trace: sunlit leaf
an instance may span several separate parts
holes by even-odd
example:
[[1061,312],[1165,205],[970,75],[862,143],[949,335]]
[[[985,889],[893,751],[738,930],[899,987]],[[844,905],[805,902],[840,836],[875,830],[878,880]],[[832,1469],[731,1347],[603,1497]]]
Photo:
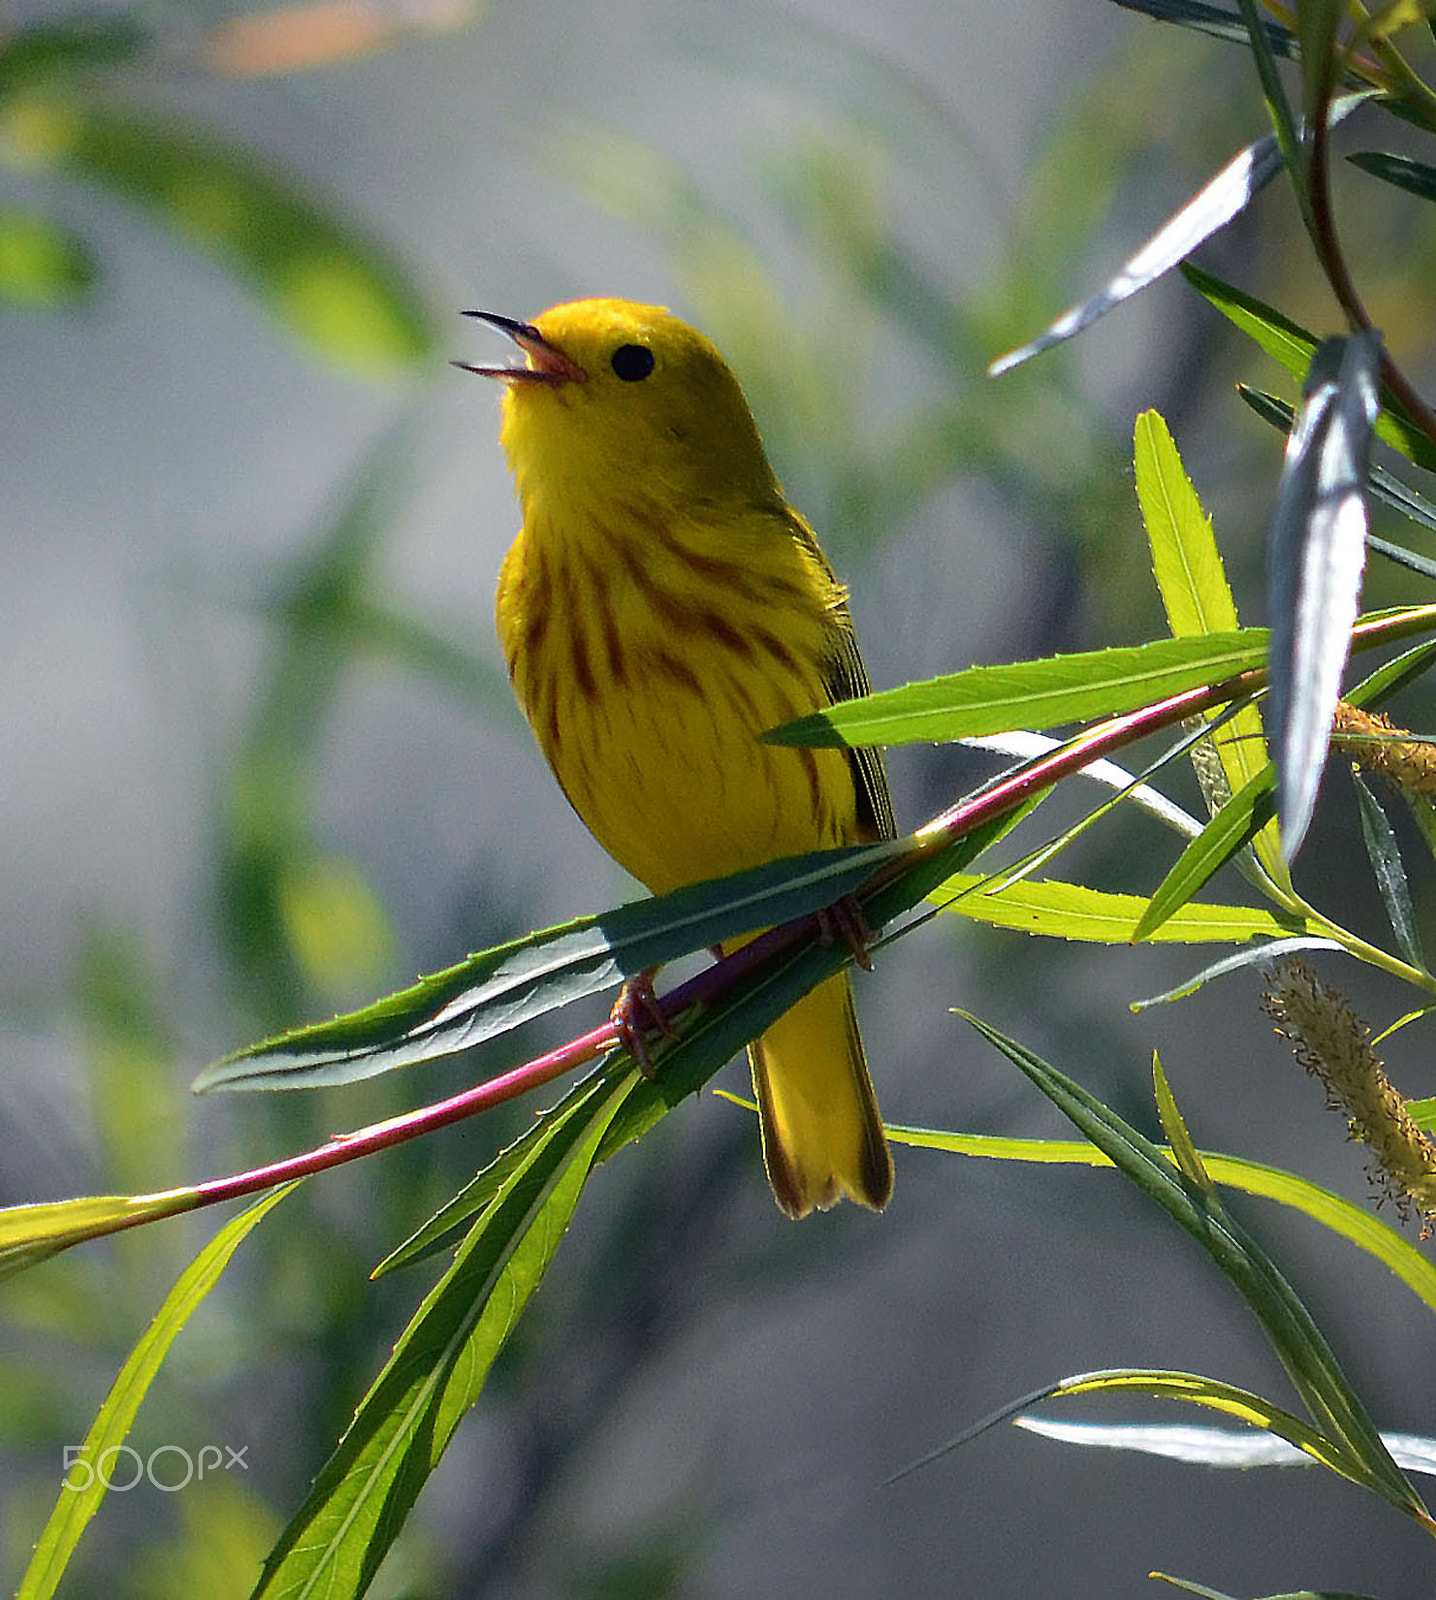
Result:
[[291,1183],[262,1197],[225,1225],[184,1270],[151,1323],[126,1360],[68,1473],[51,1517],[42,1531],[16,1600],[43,1600],[55,1592],[81,1535],[106,1495],[107,1481],[116,1475],[100,1470],[124,1444],[137,1411],[177,1335],[217,1281],[239,1244],[268,1212],[298,1186]]
[[1288,862],[1298,851],[1313,812],[1354,623],[1358,614],[1366,530],[1364,493],[1372,430],[1378,407],[1377,383],[1381,358],[1379,335],[1365,333],[1324,344],[1313,358],[1302,405],[1288,442],[1268,546],[1268,579],[1273,628],[1268,660],[1271,742],[1277,771],[1282,847]]
[[[1134,456],[1137,488],[1157,580],[1172,631],[1175,636],[1231,631],[1239,627],[1237,610],[1211,524],[1190,481],[1165,421],[1154,411],[1137,418]],[[1224,781],[1207,780],[1198,768],[1208,803],[1215,809],[1262,770],[1268,761],[1261,715],[1254,704],[1237,708],[1214,730],[1213,739]],[[1281,887],[1290,887],[1275,826],[1264,826],[1252,841],[1262,868]]]
[[[1251,1195],[1273,1200],[1305,1215],[1382,1263],[1432,1311],[1436,1313],[1436,1265],[1415,1245],[1371,1211],[1293,1172],[1219,1152],[1204,1150],[1201,1158],[1215,1182]],[[980,1158],[1043,1164],[1066,1164],[1096,1167],[1113,1166],[1112,1160],[1088,1140],[1022,1139],[889,1125],[888,1137],[896,1144],[943,1150]],[[1431,1103],[1431,1116],[1436,1119],[1436,1102]]]
[[155,1194],[136,1196],[96,1196],[16,1206],[0,1210],[0,1278],[7,1277],[76,1244],[195,1209],[202,1202],[199,1192],[193,1187]]
[[[1187,998],[1213,979],[1250,967],[1264,966],[1278,956],[1305,950],[1327,950],[1342,952],[1345,948],[1335,940],[1324,937],[1298,936],[1273,940],[1244,950],[1215,962],[1190,975],[1180,983],[1158,994],[1131,1002],[1130,1008],[1134,1013]],[[1164,922],[1151,938],[1158,941],[1169,923]],[[1186,914],[1188,907],[1174,914],[1173,920]]]
[[1222,681],[1264,664],[1267,634],[1259,628],[1236,633],[1157,641],[1145,645],[1080,653],[1009,665],[977,667],[839,704],[764,735],[769,742],[786,745],[886,745],[953,740],[1022,728],[1057,726],[1132,710],[1186,690]]
[[1066,311],[1033,340],[991,362],[988,373],[996,378],[1040,353],[1076,336],[1117,306],[1167,273],[1204,241],[1235,217],[1281,168],[1282,160],[1275,137],[1268,135],[1246,147],[1143,245],[1099,291]]
[[[930,898],[940,909],[996,926],[1070,940],[1111,944],[1128,944],[1148,902],[1145,896],[1109,892],[1055,879],[1024,879],[984,889],[992,881],[982,874],[956,874],[936,889]],[[1150,936],[1155,943],[1243,942],[1249,939],[1275,939],[1290,934],[1299,922],[1264,909],[1189,901],[1164,920]]]
[[[1239,1470],[1268,1466],[1311,1466],[1314,1457],[1275,1434],[1202,1426],[1163,1426],[1140,1424],[1096,1424],[1025,1415],[1015,1419],[1015,1425],[1041,1436],[1083,1447],[1126,1450],[1196,1465]],[[1383,1432],[1382,1438],[1397,1465],[1405,1471],[1436,1476],[1436,1440],[1413,1435]]]

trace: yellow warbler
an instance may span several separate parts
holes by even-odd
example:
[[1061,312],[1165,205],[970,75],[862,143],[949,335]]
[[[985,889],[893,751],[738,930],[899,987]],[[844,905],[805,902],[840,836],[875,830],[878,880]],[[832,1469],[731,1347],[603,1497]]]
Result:
[[[785,501],[738,383],[711,342],[663,308],[610,298],[556,305],[530,324],[487,313],[472,313],[511,336],[527,364],[467,369],[506,381],[501,437],[521,499],[522,527],[502,566],[497,597],[498,629],[518,699],[566,796],[602,846],[655,894],[759,865],[782,856],[894,835],[891,801],[877,753],[783,748],[760,743],[762,731],[869,687],[845,600],[810,527]],[[880,1209],[891,1195],[892,1167],[856,1021],[848,975],[819,985],[749,1047],[767,1170],[779,1206],[793,1218],[848,1197]]]

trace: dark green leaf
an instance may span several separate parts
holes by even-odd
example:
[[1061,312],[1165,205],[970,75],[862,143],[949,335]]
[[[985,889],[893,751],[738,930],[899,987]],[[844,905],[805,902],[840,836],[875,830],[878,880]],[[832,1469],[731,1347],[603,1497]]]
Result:
[[[1375,462],[1369,466],[1367,485],[1372,495],[1415,522],[1436,532],[1436,505]],[[1239,383],[1236,388],[1241,399],[1258,415],[1285,433],[1289,433],[1295,413],[1291,406],[1270,394]],[[1428,578],[1436,578],[1436,562],[1368,532],[1367,549]]]
[[[1179,269],[1203,297],[1300,381],[1305,381],[1318,340],[1308,331],[1268,305],[1187,262]],[[1414,463],[1436,472],[1436,448],[1388,391],[1381,394],[1382,415],[1375,429],[1378,436]]]
[[903,847],[895,841],[792,858],[580,919],[487,950],[355,1012],[285,1032],[215,1063],[196,1079],[195,1089],[311,1087],[349,1081],[469,1048],[558,1007],[679,956],[821,909],[848,894]]
[[1420,971],[1425,968],[1410,890],[1395,835],[1383,808],[1354,766],[1351,775],[1357,798],[1362,838],[1396,942],[1404,958]]
[[965,1012],[968,1022],[1015,1064],[1133,1183],[1201,1244],[1244,1298],[1312,1416],[1319,1432],[1342,1454],[1344,1471],[1429,1527],[1430,1520],[1418,1496],[1394,1462],[1318,1327],[1264,1250],[1231,1218],[1217,1197],[1198,1190],[1183,1177],[1159,1149],[1080,1086],[1021,1045]]
[[1358,168],[1406,191],[1428,200],[1436,200],[1436,167],[1396,154],[1376,151],[1364,151],[1350,154],[1347,159]]
[[1131,936],[1133,943],[1149,938],[1167,918],[1198,893],[1220,867],[1246,845],[1271,816],[1274,808],[1274,769],[1270,763],[1220,808],[1197,837],[1190,841],[1153,895]]
[[588,1176],[599,1140],[639,1078],[636,1070],[590,1077],[583,1096],[569,1097],[561,1113],[550,1114],[522,1164],[510,1173],[467,1237],[448,1270],[422,1302],[308,1495],[266,1561],[254,1599],[310,1593],[353,1596],[364,1594],[458,1425],[477,1398],[494,1361],[553,1258]]
[[82,72],[134,59],[151,45],[151,35],[134,10],[107,15],[96,13],[52,25],[30,25],[13,30],[0,43],[0,96],[40,84],[70,78]]
[[[1239,13],[1197,0],[1113,0],[1122,8],[1148,15],[1158,20],[1170,22],[1228,41],[1248,46],[1250,41],[1249,31]],[[1263,23],[1272,53],[1288,59],[1298,58],[1298,48],[1294,35],[1278,23],[1268,19]]]

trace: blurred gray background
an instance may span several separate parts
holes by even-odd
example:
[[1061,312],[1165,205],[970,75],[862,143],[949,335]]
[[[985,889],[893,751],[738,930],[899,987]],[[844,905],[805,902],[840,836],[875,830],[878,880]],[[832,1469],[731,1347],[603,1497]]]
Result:
[[[101,87],[126,105],[200,126],[286,172],[395,257],[436,320],[434,347],[399,371],[364,380],[294,341],[241,280],[115,192],[13,163],[4,190],[82,230],[103,271],[86,302],[60,311],[0,310],[0,1057],[3,1202],[166,1187],[272,1158],[496,1071],[598,1019],[597,1005],[471,1058],[316,1096],[192,1101],[186,1084],[205,1061],[270,1029],[360,1002],[500,939],[630,898],[635,891],[572,817],[504,690],[491,621],[494,574],[517,522],[491,388],[445,365],[498,354],[466,306],[526,317],[561,299],[609,293],[673,304],[730,353],[788,488],[847,579],[874,684],[1162,632],[1129,467],[1133,414],[1163,409],[1215,521],[1246,621],[1261,622],[1260,542],[1280,449],[1231,395],[1235,375],[1275,379],[1179,282],[1164,283],[1046,363],[994,385],[981,367],[1089,288],[1262,123],[1246,57],[1089,0],[991,5],[537,0],[291,73],[229,78],[201,69],[200,45],[225,8],[171,5],[146,14],[164,48]],[[1313,1586],[1395,1597],[1430,1591],[1430,1543],[1374,1499],[1314,1471],[1231,1474],[1078,1451],[1002,1427],[892,1485],[887,1478],[1005,1402],[1068,1373],[1123,1364],[1192,1369],[1292,1400],[1252,1321],[1211,1265],[1111,1174],[994,1164],[901,1149],[892,1208],[787,1223],[770,1202],[748,1116],[705,1094],[597,1175],[553,1271],[378,1582],[382,1595],[917,1597],[1153,1594],[1153,1567],[1245,1595]],[[182,1494],[111,1496],[64,1593],[240,1594],[403,1324],[429,1269],[368,1285],[368,1269],[524,1124],[522,1108],[312,1183],[264,1226],[178,1345],[136,1428],[139,1447],[222,1438],[248,1446],[248,1475]],[[1059,1117],[948,1010],[964,1006],[1016,1035],[1151,1132],[1150,1053],[1158,1047],[1199,1144],[1285,1165],[1360,1197],[1360,1160],[1270,1032],[1252,973],[1137,1017],[1126,1006],[1204,964],[1207,951],[1055,948],[943,918],[884,953],[858,993],[884,1113],[894,1122],[1063,1138]],[[80,1439],[119,1362],[208,1223],[170,1224],[51,1263],[0,1293],[0,1526],[5,1574],[18,1575],[59,1484],[61,1445]],[[1435,1432],[1429,1322],[1411,1295],[1363,1257],[1254,1204],[1239,1208],[1309,1300],[1383,1428]],[[1290,199],[1276,188],[1208,257],[1249,287],[1292,286],[1291,313],[1331,321],[1291,262]],[[382,618],[304,632],[294,602],[357,501],[371,506],[358,587]],[[1117,889],[1151,888],[1175,852],[1156,828],[1113,818],[1061,873]],[[900,820],[914,826],[992,768],[960,752],[916,750],[893,757]],[[1382,1024],[1409,1003],[1392,987],[1342,968],[1363,1013]],[[1342,915],[1379,937],[1375,895],[1331,876]],[[1312,848],[1350,838],[1349,801],[1333,781]],[[1412,1029],[1390,1047],[1410,1093],[1434,1087]],[[1196,1419],[1095,1401],[1062,1416]],[[294,945],[281,961],[259,949],[266,916]],[[1420,237],[1403,265],[1430,285],[1430,239]],[[268,879],[256,837],[286,852]],[[16,25],[61,10],[13,5]]]

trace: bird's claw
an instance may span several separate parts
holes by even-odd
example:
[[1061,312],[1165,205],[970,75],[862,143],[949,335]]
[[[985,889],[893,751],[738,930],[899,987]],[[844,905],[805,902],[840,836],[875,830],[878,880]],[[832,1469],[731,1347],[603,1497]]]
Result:
[[656,996],[651,974],[645,973],[625,981],[609,1015],[618,1042],[637,1064],[646,1078],[653,1080],[655,1070],[648,1053],[647,1036],[654,1031],[666,1038],[677,1038],[677,1032],[667,1018]]
[[820,940],[824,947],[831,947],[841,938],[847,945],[856,963],[866,971],[874,969],[867,947],[875,937],[873,929],[868,924],[859,901],[853,895],[846,895],[831,906],[817,912]]

